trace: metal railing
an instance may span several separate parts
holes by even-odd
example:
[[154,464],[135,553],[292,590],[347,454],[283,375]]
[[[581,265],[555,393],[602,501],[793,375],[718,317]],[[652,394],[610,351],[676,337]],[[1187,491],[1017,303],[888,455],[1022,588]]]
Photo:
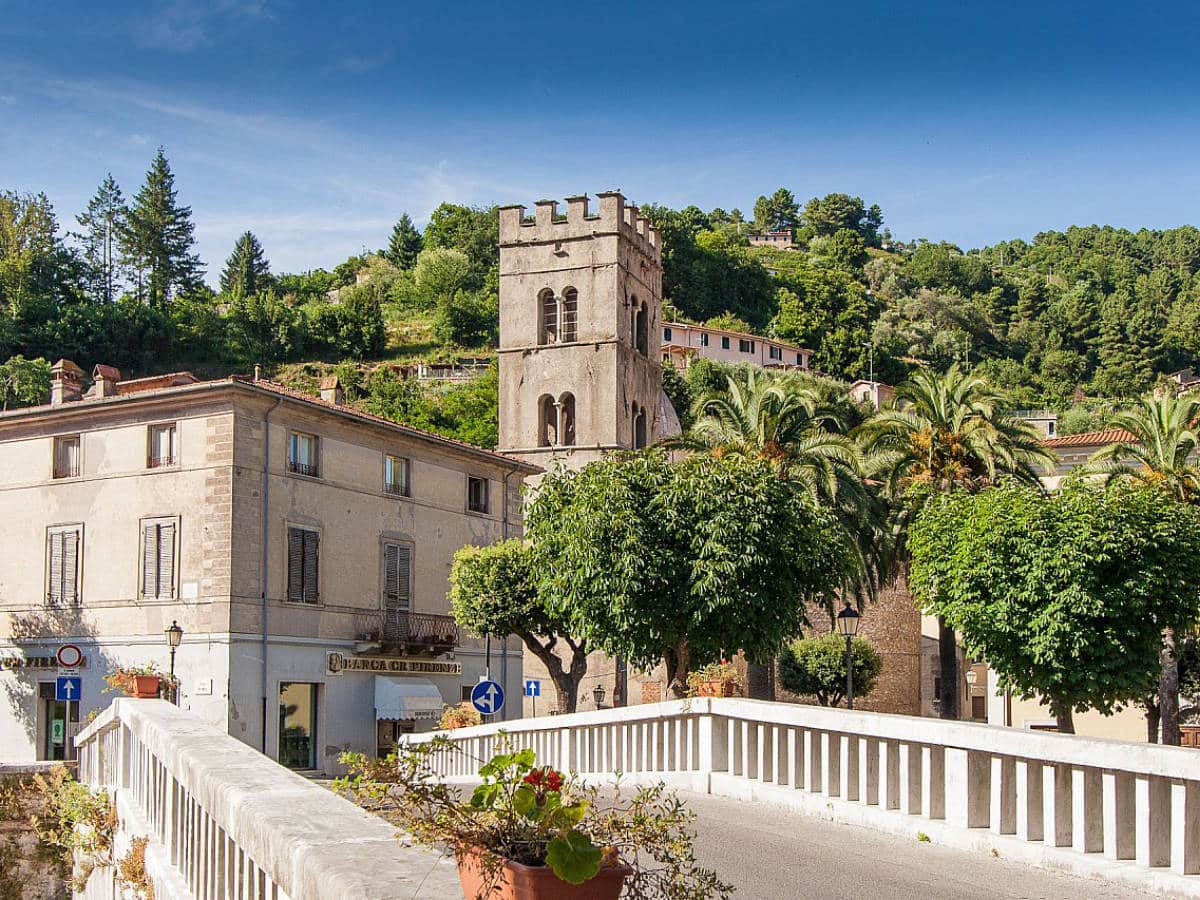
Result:
[[288,460],[287,466],[289,471],[293,473],[300,474],[312,477],[319,477],[319,465],[305,463],[295,460]]
[[[746,800],[776,802],[814,815],[910,835],[919,830],[938,843],[1124,881],[1181,896],[1200,896],[1200,755],[1195,750],[995,727],[979,724],[738,699],[697,698],[439,732],[467,753],[439,750],[433,765],[446,781],[476,781],[477,760],[489,758],[503,740],[536,750],[539,762],[588,777],[664,781],[694,790]],[[408,743],[428,741],[431,734],[405,736]]]
[[457,647],[460,641],[460,630],[457,621],[452,616],[404,611],[375,611],[359,614],[356,619],[357,640],[380,643],[386,648],[391,647],[402,648],[409,652],[441,653]]

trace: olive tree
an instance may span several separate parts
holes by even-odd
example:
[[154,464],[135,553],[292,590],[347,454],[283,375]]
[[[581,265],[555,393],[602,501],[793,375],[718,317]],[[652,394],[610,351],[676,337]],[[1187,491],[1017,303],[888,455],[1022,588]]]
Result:
[[1062,732],[1073,732],[1073,713],[1093,709],[1108,715],[1124,704],[1139,702],[1156,688],[1163,629],[1194,625],[1200,605],[1200,513],[1155,490],[1134,485],[1104,489],[1075,479],[1054,495],[1012,484],[989,488],[975,495],[959,492],[937,498],[918,515],[909,533],[912,589],[926,612],[942,616],[961,633],[969,654],[986,660],[1005,686],[1023,698],[1042,697],[1048,702]]
[[[453,614],[459,624],[481,637],[505,638],[515,634],[545,666],[555,686],[559,712],[576,711],[579,684],[587,669],[587,643],[571,637],[562,618],[541,601],[532,572],[533,549],[517,539],[482,547],[466,546],[455,553],[451,572],[449,597]],[[557,652],[560,642],[568,651],[566,660]]]
[[790,481],[766,460],[738,455],[695,455],[674,463],[662,450],[609,456],[574,473],[556,472],[544,477],[525,520],[537,559],[537,577],[548,606],[562,616],[569,632],[587,639],[590,645],[646,669],[664,660],[671,694],[683,696],[688,671],[741,649],[752,659],[770,658],[806,624],[806,604],[830,600],[852,558],[831,511],[818,506],[798,484]]

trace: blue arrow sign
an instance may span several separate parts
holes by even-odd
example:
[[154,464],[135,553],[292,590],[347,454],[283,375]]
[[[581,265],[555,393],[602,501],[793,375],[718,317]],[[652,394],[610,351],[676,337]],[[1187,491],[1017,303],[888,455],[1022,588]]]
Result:
[[536,679],[527,679],[524,683],[524,690],[525,696],[534,697],[540,696],[540,681]]
[[484,680],[477,683],[474,687],[471,694],[471,702],[476,710],[485,715],[495,714],[503,707],[505,699],[504,692],[500,684],[491,680]]
[[82,680],[80,676],[71,676],[65,677],[61,676],[56,678],[56,693],[55,697],[56,701],[79,701],[81,697],[81,682]]

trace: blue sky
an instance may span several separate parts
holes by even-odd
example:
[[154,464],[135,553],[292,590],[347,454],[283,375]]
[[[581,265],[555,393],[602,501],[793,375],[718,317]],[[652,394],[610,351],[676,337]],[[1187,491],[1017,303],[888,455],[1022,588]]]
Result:
[[108,170],[133,194],[157,145],[166,147],[183,201],[193,207],[200,248],[213,282],[238,233],[248,228],[258,233],[277,272],[334,265],[353,252],[380,246],[401,211],[423,222],[437,202],[508,203],[618,188],[635,201],[750,209],[757,195],[786,185],[800,198],[841,190],[880,204],[896,236],[953,240],[967,247],[1071,224],[1109,223],[1134,228],[1200,223],[1200,5],[1112,3],[599,3],[311,4],[296,0],[220,0],[208,3],[16,3],[0,0],[0,189],[45,190],[68,225]]

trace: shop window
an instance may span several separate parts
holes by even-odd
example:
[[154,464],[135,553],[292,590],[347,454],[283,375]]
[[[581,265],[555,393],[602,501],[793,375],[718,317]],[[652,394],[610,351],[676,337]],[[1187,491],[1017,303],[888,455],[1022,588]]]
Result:
[[317,739],[318,685],[311,683],[285,682],[280,684],[279,697],[279,737],[278,762],[291,769],[317,769]]

